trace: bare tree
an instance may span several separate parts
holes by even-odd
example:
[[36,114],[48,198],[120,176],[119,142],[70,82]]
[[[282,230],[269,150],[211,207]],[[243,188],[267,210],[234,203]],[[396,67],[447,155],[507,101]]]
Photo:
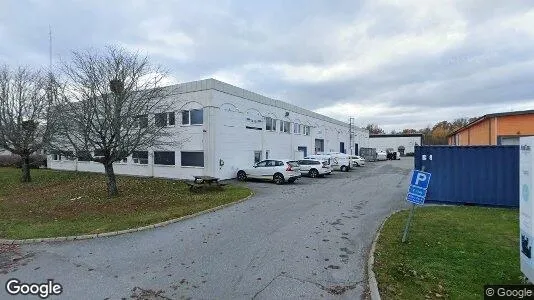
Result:
[[120,48],[109,46],[103,51],[89,50],[73,53],[73,60],[63,65],[64,82],[64,103],[59,109],[62,113],[62,126],[54,142],[54,149],[66,155],[70,155],[79,159],[96,161],[103,164],[107,180],[107,188],[109,197],[119,195],[113,166],[113,162],[125,159],[136,150],[165,145],[176,144],[176,135],[172,140],[168,138],[170,134],[162,125],[153,121],[152,114],[166,112],[172,109],[169,101],[170,89],[160,86],[166,75],[161,69],[150,64],[148,58],[137,53],[132,53]]
[[56,118],[52,116],[52,108],[56,99],[54,91],[56,91],[52,76],[47,76],[44,72],[27,67],[23,67],[13,70],[4,65],[0,69],[0,147],[6,149],[22,158],[22,182],[31,182],[30,165],[30,156],[47,145],[54,131]]
[[364,128],[368,130],[370,134],[385,134],[385,131],[376,124],[369,124]]

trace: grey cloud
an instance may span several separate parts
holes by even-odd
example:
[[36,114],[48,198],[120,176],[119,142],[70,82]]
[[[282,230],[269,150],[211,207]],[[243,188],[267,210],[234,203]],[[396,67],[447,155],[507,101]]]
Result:
[[[188,1],[157,2],[149,1],[12,1],[0,3],[0,60],[5,63],[44,65],[48,64],[48,24],[52,25],[54,32],[54,57],[68,58],[70,50],[114,44],[132,45],[150,54],[153,61],[164,66],[179,80],[195,80],[223,72],[234,74],[244,81],[242,87],[314,110],[351,102],[363,106],[381,103],[392,108],[402,107],[406,113],[382,113],[358,121],[378,123],[387,128],[425,126],[446,117],[454,118],[486,109],[503,110],[533,100],[533,86],[534,36],[514,28],[500,28],[500,20],[523,13],[532,6],[526,1],[511,1],[485,0],[459,1],[443,10],[443,18],[414,18],[412,11],[402,6],[386,5],[371,1],[203,1],[199,4]],[[464,40],[440,52],[410,53],[384,58],[377,67],[362,73],[347,74],[317,81],[304,79],[289,80],[273,66],[279,65],[300,66],[308,65],[324,68],[357,60],[365,64],[368,57],[360,34],[348,34],[344,40],[339,40],[340,33],[362,30],[367,41],[382,40],[386,48],[395,47],[387,44],[389,38],[405,34],[419,35],[431,33],[438,26],[448,26],[448,20],[466,24]],[[175,49],[153,38],[157,34],[169,34],[182,33],[194,43]],[[331,115],[345,121],[352,112],[339,111]],[[176,59],[172,51],[185,53],[186,59]],[[164,53],[150,53],[150,47],[165,49]],[[441,14],[440,6],[432,14]],[[443,115],[429,113],[437,110]]]

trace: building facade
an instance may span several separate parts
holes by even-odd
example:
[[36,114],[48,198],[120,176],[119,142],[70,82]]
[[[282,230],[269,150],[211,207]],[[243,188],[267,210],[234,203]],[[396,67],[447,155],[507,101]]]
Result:
[[449,145],[519,145],[519,137],[524,136],[534,136],[534,110],[528,110],[526,111],[509,112],[501,113],[489,114],[477,119],[463,127],[458,129],[451,134],[448,139]]
[[377,151],[386,151],[386,149],[391,148],[398,152],[402,155],[409,153],[414,153],[415,149],[415,146],[419,146],[423,144],[423,134],[370,134],[369,137],[370,148],[376,148]]
[[[124,161],[114,163],[114,169],[117,174],[187,179],[191,179],[198,175],[213,176],[223,179],[234,178],[238,170],[252,166],[255,162],[270,158],[281,158],[298,159],[310,154],[327,151],[351,152],[349,124],[316,113],[287,103],[260,95],[214,79],[207,79],[166,87],[173,90],[170,99],[174,110],[149,116],[149,122],[159,122],[173,133],[173,137],[180,146],[157,149],[139,149]],[[104,172],[103,166],[95,162],[73,160],[57,155],[49,155],[49,168],[58,169],[97,172]],[[369,143],[368,132],[360,128],[355,128],[353,142],[360,147]]]

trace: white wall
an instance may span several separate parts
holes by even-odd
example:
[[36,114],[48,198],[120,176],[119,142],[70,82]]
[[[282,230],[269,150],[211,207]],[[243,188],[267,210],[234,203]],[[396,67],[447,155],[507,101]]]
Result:
[[[266,159],[266,151],[269,151],[269,158],[287,158],[294,159],[298,158],[298,147],[306,147],[308,155],[315,153],[315,138],[324,139],[324,151],[340,151],[340,142],[344,142],[346,152],[350,152],[348,124],[342,125],[333,123],[284,108],[271,106],[216,90],[213,90],[213,104],[216,108],[216,125],[211,130],[215,131],[215,140],[209,151],[214,154],[213,160],[216,164],[215,176],[223,178],[234,178],[238,170],[252,166],[254,162],[254,151],[261,151],[262,159]],[[291,122],[291,133],[279,132],[279,122],[275,131],[265,131],[265,117]],[[295,134],[293,130],[294,123],[311,126],[310,135]],[[256,116],[262,122],[256,123],[262,130],[247,129],[246,116]],[[360,134],[359,139],[362,144],[366,143],[365,134]],[[224,166],[219,166],[219,160],[224,160]]]
[[[250,167],[254,162],[254,151],[261,151],[262,159],[266,159],[266,151],[269,151],[269,158],[299,158],[298,147],[307,147],[307,155],[315,153],[315,139],[324,139],[324,151],[340,151],[340,142],[344,142],[346,152],[350,154],[349,133],[348,124],[302,109],[284,102],[271,99],[212,79],[188,83],[170,87],[176,92],[169,99],[173,104],[176,117],[176,126],[168,128],[176,142],[186,139],[181,145],[160,150],[175,151],[175,166],[161,166],[153,165],[153,149],[138,149],[149,151],[149,165],[135,165],[130,156],[127,163],[115,163],[114,167],[116,174],[132,174],[130,175],[191,179],[196,175],[204,175],[215,176],[223,179],[234,178],[239,169]],[[94,162],[52,161],[49,155],[49,168],[56,169],[103,172],[103,165]],[[180,150],[189,151],[204,151],[204,168],[181,167]],[[181,124],[181,110],[204,108],[204,124],[197,126],[185,126]],[[280,132],[278,123],[275,131],[265,131],[265,117],[292,122],[290,133]],[[365,148],[369,143],[368,131],[357,129],[354,142]],[[295,134],[292,127],[295,122],[312,127],[310,135]],[[246,129],[248,116],[261,122],[256,123],[262,130]],[[220,165],[221,160],[225,165]]]

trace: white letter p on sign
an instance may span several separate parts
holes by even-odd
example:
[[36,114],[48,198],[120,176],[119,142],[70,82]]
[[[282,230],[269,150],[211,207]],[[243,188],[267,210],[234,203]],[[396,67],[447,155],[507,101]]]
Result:
[[418,185],[420,181],[421,182],[425,182],[427,178],[427,176],[426,175],[422,173],[418,173],[416,178],[415,185]]

